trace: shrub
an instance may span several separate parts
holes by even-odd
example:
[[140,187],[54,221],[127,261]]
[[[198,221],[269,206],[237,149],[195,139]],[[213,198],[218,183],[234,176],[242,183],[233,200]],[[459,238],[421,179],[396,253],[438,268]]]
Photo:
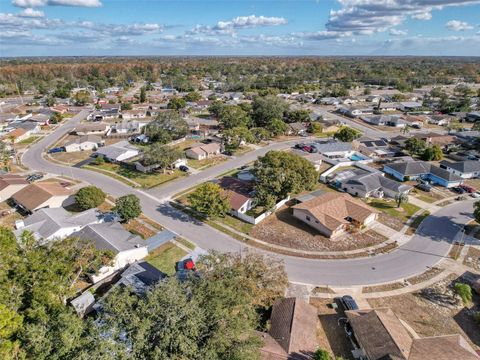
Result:
[[97,207],[105,201],[106,195],[100,188],[93,186],[88,186],[80,189],[75,196],[75,200],[78,205],[82,210],[86,210]]
[[462,301],[465,305],[471,302],[472,300],[472,291],[471,287],[467,284],[461,283],[455,283],[455,290],[462,300]]

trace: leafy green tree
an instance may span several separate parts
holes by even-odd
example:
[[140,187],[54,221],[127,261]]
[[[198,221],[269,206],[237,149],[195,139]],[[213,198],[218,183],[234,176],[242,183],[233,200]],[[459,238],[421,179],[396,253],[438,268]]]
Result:
[[254,137],[255,138],[255,142],[265,141],[269,139],[270,139],[270,133],[267,129],[263,128],[257,128],[259,127],[255,128],[251,128],[250,131]]
[[97,207],[105,201],[106,195],[101,189],[95,186],[87,186],[82,188],[76,193],[75,198],[77,204],[82,210],[86,210]]
[[85,90],[80,90],[82,91],[78,91],[74,96],[74,99],[75,105],[79,106],[83,106],[90,102],[91,101],[90,94],[89,92]]
[[10,152],[6,143],[2,140],[0,140],[0,163],[4,169],[8,168],[10,160]]
[[186,101],[182,98],[176,97],[172,97],[168,103],[167,106],[168,109],[179,110],[185,107],[186,105]]
[[212,102],[208,108],[209,113],[214,116],[218,118],[223,107],[225,106],[223,102],[218,100],[216,100]]
[[140,92],[139,101],[140,103],[144,103],[146,100],[146,87],[141,87]]
[[437,161],[443,159],[443,153],[439,145],[436,144],[434,145],[426,148],[423,153],[422,155],[422,159],[426,161]]
[[315,135],[321,135],[323,132],[323,127],[321,123],[317,122],[312,122],[310,128],[311,133]]
[[415,155],[419,155],[423,153],[427,147],[427,143],[424,140],[413,137],[412,137],[405,141],[405,148],[410,154]]
[[125,102],[121,104],[121,110],[132,110],[132,103],[129,102]]
[[284,114],[288,107],[287,103],[283,99],[271,95],[269,95],[264,97],[258,96],[254,99],[252,106],[252,116],[255,123],[257,127],[268,127],[274,120],[278,120],[283,119]]
[[49,107],[51,107],[55,105],[55,99],[51,96],[47,96],[49,97],[46,97],[45,101],[45,105]]
[[225,148],[229,150],[234,150],[240,147],[242,143],[255,143],[256,139],[248,128],[244,127],[237,127],[229,129],[223,131],[223,136]]
[[157,164],[164,170],[171,166],[174,162],[182,157],[183,153],[180,149],[159,143],[155,143],[147,147],[144,151],[144,155],[142,161],[144,165],[148,166]]
[[295,154],[279,151],[270,151],[264,156],[259,158],[255,161],[253,171],[255,175],[256,179],[255,183],[256,197],[258,204],[270,209],[279,201],[292,194],[296,194],[306,190],[312,190],[318,181],[318,174],[312,164],[307,160]]
[[328,351],[318,348],[314,354],[314,360],[332,360],[332,358],[329,353]]
[[188,102],[196,102],[200,100],[201,99],[201,95],[197,92],[195,91],[193,91],[188,93],[184,96],[184,100]]
[[225,195],[223,189],[217,184],[207,182],[202,184],[193,192],[189,195],[188,199],[192,208],[196,211],[211,217],[224,217],[230,210],[230,204],[228,199]]
[[23,319],[18,313],[10,309],[5,305],[0,303],[0,357],[3,359],[18,359],[20,348],[19,350],[20,342],[16,339],[21,328]]
[[286,117],[286,122],[288,123],[301,122],[310,122],[310,111],[305,109],[296,109],[298,110],[294,110],[287,112]]
[[150,122],[145,128],[144,133],[149,137],[152,142],[157,142],[165,144],[173,140],[179,139],[183,137],[187,134],[188,130],[188,125],[186,121],[182,119],[178,112],[172,110],[166,111],[159,114],[154,121]]
[[117,212],[121,216],[122,220],[126,222],[139,216],[142,211],[139,198],[133,194],[122,196],[116,199],[115,204],[113,211]]
[[397,204],[397,208],[398,208],[403,204],[408,203],[408,201],[409,199],[407,194],[403,193],[397,193],[395,196],[395,200]]
[[472,291],[471,287],[467,284],[461,283],[455,283],[454,287],[456,292],[460,297],[465,305],[469,304],[472,300],[473,298]]
[[53,124],[57,124],[63,121],[64,116],[60,113],[59,112],[55,112],[51,115],[50,119],[50,123]]
[[226,105],[221,108],[218,114],[218,119],[219,123],[224,127],[222,128],[229,129],[239,127],[248,127],[250,124],[250,119],[245,111],[241,107],[233,105]]
[[267,125],[266,129],[269,131],[272,136],[277,136],[284,135],[288,129],[288,125],[286,123],[279,119],[274,119]]
[[360,131],[353,128],[347,126],[343,126],[334,134],[334,138],[335,138],[343,142],[351,142],[356,139],[360,137],[361,137],[362,133]]

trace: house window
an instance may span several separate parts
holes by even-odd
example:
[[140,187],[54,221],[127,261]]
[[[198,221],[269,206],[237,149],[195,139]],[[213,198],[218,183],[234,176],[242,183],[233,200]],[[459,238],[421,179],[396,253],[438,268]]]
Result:
[[307,221],[311,221],[310,215],[309,217],[307,214],[306,219]]

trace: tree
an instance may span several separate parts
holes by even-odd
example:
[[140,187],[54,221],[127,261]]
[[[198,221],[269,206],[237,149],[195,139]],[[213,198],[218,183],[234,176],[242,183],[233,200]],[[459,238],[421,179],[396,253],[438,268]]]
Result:
[[257,159],[254,164],[253,172],[256,178],[255,182],[256,198],[258,204],[270,209],[279,201],[287,197],[292,194],[296,194],[305,190],[312,190],[318,181],[318,174],[312,164],[307,160],[298,155],[290,153],[278,151],[269,151],[266,155]]
[[425,150],[427,146],[426,142],[424,140],[413,137],[410,138],[405,141],[405,148],[410,154],[414,155],[418,155],[422,154]]
[[408,203],[408,201],[409,199],[407,194],[403,193],[397,193],[395,196],[395,200],[397,204],[397,208],[398,208],[402,205],[400,204]]
[[472,300],[473,296],[471,287],[467,284],[461,283],[455,283],[454,287],[456,292],[460,297],[464,305],[468,305]]
[[186,121],[180,117],[177,111],[169,110],[171,111],[166,111],[159,114],[154,121],[150,122],[145,128],[144,133],[149,137],[152,142],[157,142],[165,144],[173,140],[179,139],[183,137],[187,134],[188,130],[188,125]]
[[426,161],[433,161],[431,160],[437,161],[442,159],[443,157],[443,153],[439,145],[435,144],[437,145],[430,146],[425,149],[422,155],[422,159]]
[[63,121],[63,115],[59,112],[55,112],[51,115],[50,119],[50,123],[55,124],[57,124]]
[[77,204],[82,210],[86,210],[97,207],[105,201],[106,195],[101,189],[95,186],[87,186],[82,188],[76,193],[75,198]]
[[362,134],[360,131],[353,128],[347,126],[343,126],[334,134],[334,138],[335,138],[343,142],[351,142],[356,139],[360,137]]
[[269,139],[270,137],[270,133],[267,129],[261,128],[251,128],[250,131],[255,139],[255,142],[265,141]]
[[310,126],[310,130],[312,134],[317,135],[319,135],[323,133],[323,127],[321,123],[317,122],[312,122]]
[[143,158],[142,163],[147,166],[152,165],[157,165],[164,170],[171,166],[174,162],[182,157],[183,153],[180,149],[159,143],[154,143],[145,149]]
[[287,103],[283,99],[271,95],[263,97],[257,96],[254,100],[252,106],[252,116],[255,123],[257,127],[266,127],[272,123],[275,120],[283,119],[284,114],[288,107]]
[[332,358],[329,353],[328,351],[318,348],[320,349],[317,349],[314,355],[314,360],[331,360]]
[[176,97],[172,97],[168,103],[167,106],[168,109],[179,110],[185,107],[186,105],[186,101],[182,98]]
[[122,196],[117,198],[115,202],[115,207],[112,209],[121,216],[122,220],[126,222],[139,216],[142,211],[139,198],[133,194]]
[[83,106],[90,102],[91,101],[90,94],[89,92],[85,90],[82,90],[75,93],[74,98],[75,105],[79,106]]
[[480,201],[478,201],[474,203],[474,212],[473,214],[476,222],[479,223],[480,223]]
[[245,111],[241,107],[233,105],[226,106],[222,106],[218,114],[218,120],[221,125],[226,129],[230,129],[236,127],[248,127],[250,124],[250,119]]
[[196,102],[200,100],[201,99],[201,95],[197,92],[195,91],[193,91],[188,93],[184,96],[184,100],[188,102]]
[[121,106],[121,110],[132,110],[132,103],[128,102],[124,102],[126,103],[122,103]]
[[140,92],[139,101],[140,103],[144,103],[146,100],[146,87],[141,87]]
[[285,134],[288,128],[288,126],[286,123],[279,119],[273,119],[266,127],[268,131],[270,131],[271,136],[279,136]]
[[229,129],[223,131],[223,138],[226,150],[233,150],[237,149],[244,143],[253,143],[257,140],[255,138],[249,129],[245,127],[237,127]]
[[209,182],[207,182],[202,184],[193,192],[189,195],[188,199],[192,208],[196,211],[204,214],[209,217],[224,217],[230,210],[230,203],[223,190],[219,185]]
[[225,106],[223,102],[218,100],[216,100],[212,102],[208,108],[209,113],[214,116],[218,118],[220,113],[221,109]]
[[51,96],[47,96],[49,97],[46,97],[45,101],[45,105],[49,107],[51,107],[55,105],[55,99]]
[[2,168],[8,168],[10,160],[10,152],[7,145],[4,141],[0,140],[0,163],[2,164]]
[[288,123],[301,122],[309,122],[310,120],[310,111],[305,109],[299,109],[295,110],[292,110],[286,113],[286,122]]

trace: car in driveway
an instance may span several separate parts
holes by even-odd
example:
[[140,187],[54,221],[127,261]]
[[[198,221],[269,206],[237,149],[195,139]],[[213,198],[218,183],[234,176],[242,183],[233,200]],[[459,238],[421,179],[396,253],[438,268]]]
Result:
[[57,148],[53,148],[48,150],[48,154],[58,153],[61,152],[65,152],[65,148],[63,147],[55,147]]
[[417,188],[421,190],[426,192],[430,192],[432,188],[430,185],[424,183],[420,183],[416,185]]
[[343,306],[345,310],[358,310],[359,308],[352,296],[348,295],[345,295],[340,298],[340,301]]
[[462,185],[458,186],[461,188],[467,192],[467,193],[472,194],[470,193],[475,193],[476,191],[476,189],[470,186],[462,184]]
[[480,198],[480,193],[476,192],[472,193],[469,195],[474,198]]
[[27,181],[30,182],[31,182],[42,179],[44,176],[44,175],[36,173],[34,174],[28,175],[26,178]]
[[464,194],[466,192],[463,188],[459,187],[454,187],[450,189],[456,193],[460,194]]
[[187,166],[183,165],[182,164],[179,168],[180,170],[184,172],[188,172],[189,170],[189,168]]

